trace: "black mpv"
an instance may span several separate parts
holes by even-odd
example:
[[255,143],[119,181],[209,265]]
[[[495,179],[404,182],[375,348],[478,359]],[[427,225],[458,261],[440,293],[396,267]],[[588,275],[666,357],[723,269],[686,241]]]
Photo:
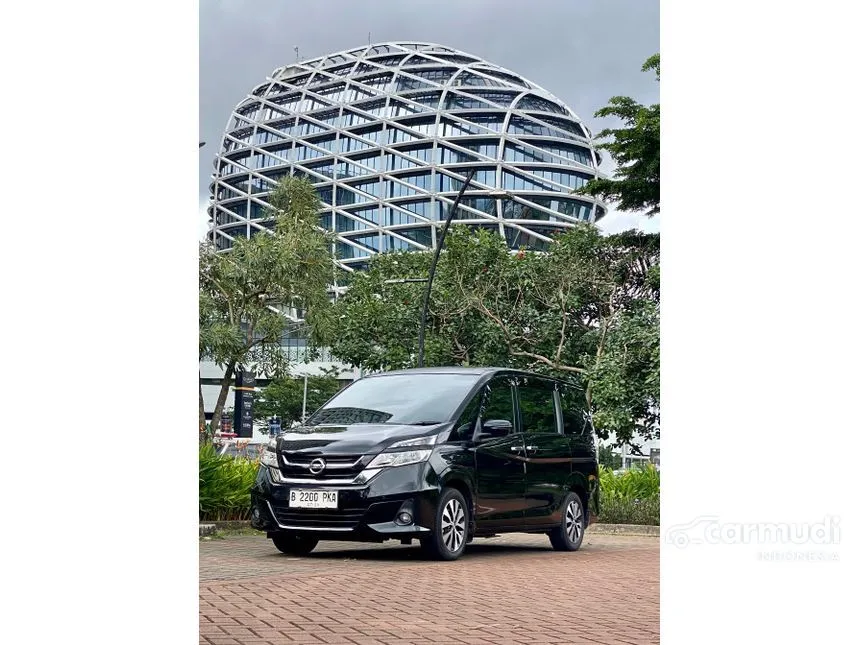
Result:
[[458,558],[470,540],[508,532],[546,533],[556,550],[578,550],[591,514],[599,510],[598,471],[592,427],[580,388],[564,382],[524,372],[492,368],[426,368],[383,373],[358,380],[333,397],[301,426],[279,435],[264,452],[252,493],[252,526],[265,531],[280,551],[294,555],[309,554],[321,539],[379,542],[396,538],[407,544],[416,538],[429,556],[449,560]]

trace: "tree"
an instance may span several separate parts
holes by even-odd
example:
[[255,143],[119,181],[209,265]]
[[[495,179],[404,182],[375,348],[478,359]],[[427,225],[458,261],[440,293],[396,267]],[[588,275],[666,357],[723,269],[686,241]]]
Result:
[[636,433],[648,438],[659,436],[659,267],[659,236],[632,231],[603,238],[594,226],[579,226],[557,237],[546,253],[529,252],[509,253],[503,239],[486,233],[452,236],[446,259],[453,299],[466,303],[485,327],[479,336],[507,353],[509,365],[579,380],[584,386],[585,404],[593,411],[596,431],[603,439],[615,432],[618,442],[629,443]]
[[[430,303],[425,359],[427,365],[490,365],[516,367],[581,381],[584,388],[586,405],[593,409],[597,433],[604,438],[614,431],[619,442],[629,442],[637,431],[647,436],[658,436],[658,417],[652,412],[659,405],[659,236],[632,231],[603,238],[595,227],[583,224],[558,237],[545,253],[522,250],[512,254],[503,239],[491,232],[452,228],[439,263]],[[333,306],[317,333],[328,342],[334,355],[352,364],[374,370],[415,366],[420,299],[424,283],[390,283],[399,279],[426,275],[429,253],[375,255],[366,274],[356,277],[350,290]]]
[[[317,344],[328,346],[333,354],[347,363],[372,371],[399,369],[416,366],[418,327],[425,282],[402,282],[427,275],[432,254],[424,252],[392,252],[373,256],[366,271],[353,273],[348,291],[311,328],[311,335]],[[503,354],[494,350],[493,345],[480,337],[482,325],[463,303],[458,304],[451,296],[449,283],[444,279],[445,263],[444,259],[439,266],[431,297],[430,315],[425,340],[425,361],[427,365],[454,364],[488,364],[503,359]]]
[[[589,182],[578,192],[601,198],[613,203],[619,211],[644,211],[648,217],[660,212],[660,104],[644,106],[627,96],[617,96],[609,99],[609,104],[595,112],[595,116],[601,118],[615,117],[621,120],[625,127],[604,129],[596,135],[596,139],[610,139],[597,146],[609,152],[618,165],[614,179],[597,179]],[[658,83],[660,76],[660,55],[655,53],[643,64],[642,71],[655,71]]]
[[598,448],[598,461],[600,465],[614,471],[622,468],[622,457],[612,451],[612,446],[610,445],[601,443]]
[[[319,200],[315,190],[307,180],[287,177],[271,193],[269,210],[274,223],[272,234],[257,234],[248,239],[238,238],[228,252],[217,252],[210,243],[201,244],[199,262],[200,359],[209,358],[225,370],[213,416],[214,424],[220,418],[236,369],[240,366],[276,377],[284,373],[289,362],[281,347],[281,338],[292,323],[283,313],[290,308],[303,310],[307,322],[323,313],[328,304],[327,288],[334,278],[329,237],[318,229]],[[201,385],[200,396],[200,423],[204,423]]]
[[[305,378],[288,376],[273,380],[264,388],[255,402],[254,413],[256,419],[263,421],[273,416],[279,416],[285,426],[295,421],[301,421],[303,411]],[[307,380],[307,404],[306,409],[308,416],[324,404],[341,389],[341,384],[337,377],[338,369],[321,375],[309,376]]]

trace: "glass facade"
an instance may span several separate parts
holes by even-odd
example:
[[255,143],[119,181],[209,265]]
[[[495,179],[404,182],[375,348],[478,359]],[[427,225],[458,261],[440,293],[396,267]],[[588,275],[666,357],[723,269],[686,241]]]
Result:
[[307,177],[316,187],[321,198],[320,227],[336,233],[335,261],[350,269],[364,269],[369,257],[379,252],[433,248],[439,221],[445,218],[469,171],[477,170],[454,219],[466,226],[496,230],[514,248],[546,249],[553,235],[580,222],[593,222],[605,214],[605,205],[572,193],[595,175],[595,153],[587,129],[571,109],[548,92],[516,74],[468,54],[430,43],[383,43],[292,64],[277,70],[234,108],[215,161],[210,236],[218,249],[229,249],[235,238],[271,228],[265,205],[269,192],[284,175]]

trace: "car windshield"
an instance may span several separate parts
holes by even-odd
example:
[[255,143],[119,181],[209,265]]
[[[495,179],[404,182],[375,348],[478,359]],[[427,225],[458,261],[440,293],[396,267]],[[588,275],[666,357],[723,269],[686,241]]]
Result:
[[383,375],[362,379],[343,390],[306,421],[308,425],[381,424],[427,425],[449,421],[460,404],[479,378],[477,374],[424,373]]

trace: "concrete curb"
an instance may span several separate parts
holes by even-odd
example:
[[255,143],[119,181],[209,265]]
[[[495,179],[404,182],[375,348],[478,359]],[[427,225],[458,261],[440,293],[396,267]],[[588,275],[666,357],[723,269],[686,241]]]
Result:
[[235,530],[239,529],[250,528],[250,520],[245,520],[243,521],[216,521],[202,522],[199,524],[200,530],[199,536],[202,537],[211,535],[220,530]]
[[593,534],[626,535],[647,536],[656,537],[660,536],[660,526],[644,525],[614,524],[596,523],[588,527],[587,531]]
[[[589,533],[596,534],[623,535],[644,536],[659,537],[660,533],[660,526],[641,525],[609,524],[596,523],[590,525],[587,530]],[[218,522],[200,523],[200,537],[210,536],[219,530],[234,530],[250,527],[250,521],[226,521]]]

